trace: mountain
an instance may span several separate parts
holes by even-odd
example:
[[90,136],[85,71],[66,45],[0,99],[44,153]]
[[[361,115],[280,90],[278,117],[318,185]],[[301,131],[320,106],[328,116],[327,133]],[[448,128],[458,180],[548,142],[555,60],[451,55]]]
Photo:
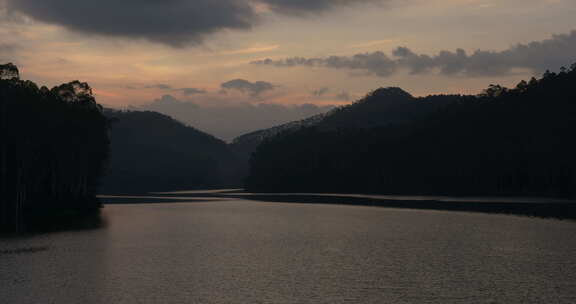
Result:
[[349,105],[338,107],[324,114],[315,115],[308,118],[253,132],[240,136],[234,139],[231,146],[241,159],[247,162],[251,155],[262,142],[278,135],[292,133],[304,128],[315,127],[320,130],[335,130],[345,128],[369,128],[409,122],[424,116],[443,107],[462,96],[456,95],[430,96],[426,98],[417,98],[397,87],[380,88],[368,94],[363,98]]
[[[393,124],[404,123],[420,118],[450,102],[451,96],[445,96],[439,99],[416,98],[400,88],[394,87],[380,88],[370,93],[363,98],[350,105],[339,108],[335,110],[324,118],[317,126],[324,130],[333,130],[341,128],[369,128]],[[452,96],[453,99],[458,96]]]
[[228,103],[208,97],[196,97],[200,103],[194,103],[190,101],[182,101],[170,95],[165,95],[151,103],[132,108],[129,110],[153,111],[168,115],[180,121],[193,126],[226,141],[230,141],[237,136],[257,130],[297,120],[326,112],[333,108],[333,106],[318,106],[308,103],[297,105],[267,104],[268,103],[253,104],[243,101]]
[[573,140],[576,129],[576,91],[573,86],[576,81],[576,64],[570,69],[564,69],[559,73],[547,73],[539,80],[522,81],[512,90],[494,84],[477,96],[442,95],[414,98],[395,88],[378,90],[353,105],[333,111],[318,123],[277,134],[262,141],[252,156],[246,187],[251,192],[359,192],[407,194],[463,195],[518,195],[572,197],[576,196],[576,145]]
[[102,187],[101,193],[133,193],[153,191],[163,191],[218,187],[237,185],[239,180],[236,174],[237,163],[234,155],[230,150],[226,143],[210,135],[188,126],[170,117],[159,113],[147,111],[124,111],[106,110],[105,114],[111,121],[111,158],[108,173],[105,178]]

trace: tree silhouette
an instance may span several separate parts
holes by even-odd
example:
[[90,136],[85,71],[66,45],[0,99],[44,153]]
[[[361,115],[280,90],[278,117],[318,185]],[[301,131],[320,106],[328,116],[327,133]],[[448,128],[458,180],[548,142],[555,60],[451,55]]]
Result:
[[9,63],[1,67],[3,78],[0,82],[0,108],[2,143],[0,154],[1,181],[0,228],[4,230],[22,230],[32,227],[37,220],[41,219],[50,222],[50,216],[67,213],[77,213],[97,210],[100,205],[96,198],[97,188],[109,154],[108,122],[94,98],[88,84],[76,81],[58,86],[50,90],[44,86],[40,88],[32,82],[18,79],[18,69]]
[[4,64],[0,65],[0,80],[6,80],[15,79],[13,78],[19,79],[19,71],[17,67],[13,64],[11,63],[7,63],[9,64]]
[[576,196],[576,147],[573,138],[576,128],[576,90],[572,87],[576,80],[576,65],[559,73],[547,72],[541,80],[534,78],[527,82],[522,80],[514,90],[494,84],[477,96],[443,95],[418,98],[408,97],[397,88],[377,90],[354,104],[331,113],[317,124],[287,131],[264,141],[252,155],[250,173],[246,183],[247,189],[251,191],[273,192],[277,191],[356,192],[412,194],[490,195],[536,195],[570,197]]

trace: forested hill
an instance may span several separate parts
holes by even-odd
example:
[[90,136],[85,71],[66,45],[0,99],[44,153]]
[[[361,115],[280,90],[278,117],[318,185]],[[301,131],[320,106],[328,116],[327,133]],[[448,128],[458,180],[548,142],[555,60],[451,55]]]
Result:
[[368,128],[408,122],[424,116],[461,96],[442,96],[442,98],[416,98],[400,88],[394,87],[389,88],[382,88],[375,90],[353,104],[336,109],[317,124],[318,128],[324,130],[333,130],[345,128]]
[[[576,131],[576,65],[559,73],[547,73],[539,80],[521,81],[515,89],[492,86],[479,96],[432,96],[415,99],[397,89],[377,90],[358,103],[330,114],[319,124],[281,133],[263,142],[253,156],[247,187],[249,191],[359,192],[414,194],[492,195],[537,195],[574,197],[576,187],[576,150],[573,138]],[[370,99],[379,100],[380,92],[392,93],[400,100],[382,104],[383,112],[370,105]]]
[[20,231],[53,226],[84,214],[96,214],[100,205],[96,198],[97,188],[108,157],[109,147],[107,119],[103,116],[101,107],[96,103],[88,84],[76,81],[60,85],[53,88],[39,87],[34,82],[20,80],[18,70],[13,64],[0,65],[0,132],[2,144],[0,146],[0,231]]
[[111,121],[111,159],[108,171],[104,180],[101,193],[139,193],[153,191],[183,190],[238,185],[240,180],[237,174],[237,162],[226,143],[214,137],[160,113],[145,111],[124,111],[106,110],[105,114]]
[[368,128],[408,122],[424,116],[462,97],[457,95],[430,96],[426,98],[416,98],[398,87],[378,89],[368,94],[363,98],[351,104],[334,109],[325,114],[316,115],[306,119],[285,124],[275,127],[254,132],[236,138],[231,145],[238,155],[247,162],[250,156],[260,143],[279,134],[286,134],[297,131],[303,128],[312,127],[326,131],[347,128]]

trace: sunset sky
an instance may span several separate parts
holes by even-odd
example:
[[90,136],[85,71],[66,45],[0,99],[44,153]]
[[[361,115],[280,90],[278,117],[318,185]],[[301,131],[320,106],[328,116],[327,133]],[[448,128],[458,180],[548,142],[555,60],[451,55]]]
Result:
[[167,94],[181,100],[216,106],[236,103],[335,104],[349,102],[378,87],[399,86],[416,95],[443,93],[477,93],[493,82],[510,86],[522,79],[541,74],[545,68],[555,69],[576,62],[576,1],[572,0],[255,0],[111,0],[89,1],[55,0],[0,0],[0,62],[13,62],[20,67],[22,78],[50,86],[77,79],[91,83],[101,104],[119,107],[146,104]]

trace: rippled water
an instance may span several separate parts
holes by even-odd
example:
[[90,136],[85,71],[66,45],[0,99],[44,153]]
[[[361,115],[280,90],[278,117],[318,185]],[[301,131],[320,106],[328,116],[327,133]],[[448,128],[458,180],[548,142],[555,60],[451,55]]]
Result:
[[433,211],[403,210],[368,207],[267,203],[239,200],[141,205],[110,205],[105,208],[107,226],[97,230],[57,233],[20,239],[0,240],[0,303],[325,303],[576,303],[576,222],[535,219],[524,217]]

